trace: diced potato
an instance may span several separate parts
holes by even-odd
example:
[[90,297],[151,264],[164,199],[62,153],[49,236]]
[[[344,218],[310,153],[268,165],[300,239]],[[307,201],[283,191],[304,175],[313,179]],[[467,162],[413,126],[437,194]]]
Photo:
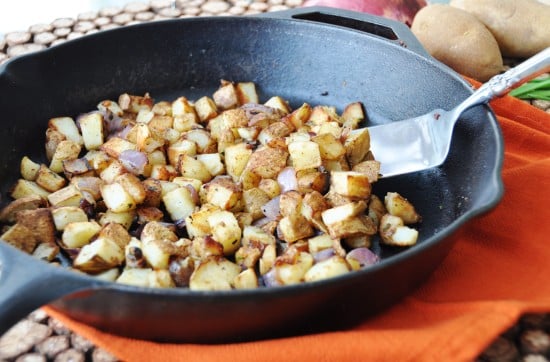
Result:
[[283,257],[284,258],[279,257],[274,266],[276,278],[282,285],[290,285],[302,282],[307,271],[313,266],[314,260],[310,253],[297,251],[295,257],[291,258]]
[[101,229],[101,226],[97,222],[93,221],[84,221],[80,222],[73,222],[66,225],[63,232],[62,237],[62,241],[65,246],[69,248],[78,248],[82,247],[87,244],[91,241],[93,237],[97,235]]
[[99,238],[89,244],[84,245],[73,262],[73,266],[78,269],[84,271],[94,274],[108,270],[116,266],[121,265],[124,260],[124,251],[115,243],[109,239]]
[[336,139],[334,135],[330,133],[322,133],[312,138],[311,140],[319,145],[319,149],[322,159],[329,160],[337,160],[341,158],[346,152],[345,148],[340,141]]
[[83,197],[82,193],[77,189],[75,185],[70,184],[65,187],[55,192],[48,195],[47,198],[49,202],[52,206],[60,207],[65,206],[79,206],[81,201]]
[[171,115],[174,117],[181,116],[189,114],[195,114],[195,110],[193,105],[191,103],[187,98],[182,96],[183,97],[179,97],[171,103]]
[[333,246],[333,241],[329,234],[322,234],[308,239],[308,249],[310,253],[314,254],[322,250],[332,248]]
[[92,150],[85,153],[84,157],[88,162],[92,168],[98,173],[102,172],[112,161],[113,159],[103,151],[99,150]]
[[52,208],[51,212],[55,226],[57,231],[63,231],[68,224],[75,222],[85,222],[89,220],[84,210],[79,207],[75,206],[64,206],[60,207]]
[[179,157],[179,159],[177,168],[183,177],[194,178],[199,180],[203,182],[208,182],[212,177],[208,169],[204,164],[204,163],[188,155],[184,154]]
[[120,272],[118,268],[112,268],[94,275],[92,276],[95,278],[104,281],[111,282],[115,282],[120,275]]
[[19,199],[25,197],[37,195],[41,197],[46,198],[50,195],[50,192],[44,189],[37,184],[33,181],[28,181],[23,179],[19,179],[11,191],[10,196],[15,199]]
[[236,91],[239,105],[242,105],[247,103],[251,103],[258,104],[259,102],[259,98],[256,89],[255,83],[251,82],[239,82],[236,86]]
[[277,255],[276,252],[276,246],[275,244],[271,244],[266,246],[259,261],[259,271],[261,275],[263,275],[270,271],[275,263]]
[[114,158],[118,158],[122,152],[129,150],[137,150],[136,144],[119,137],[112,137],[101,145],[100,149],[110,156]]
[[265,192],[269,197],[271,199],[281,194],[281,189],[279,184],[276,180],[270,179],[262,179],[259,184],[258,188]]
[[197,153],[217,153],[216,144],[215,140],[211,136],[209,132],[203,129],[193,129],[182,134],[182,138],[195,142],[197,149]]
[[125,212],[136,208],[136,202],[128,191],[119,183],[114,183],[110,184],[105,184],[101,186],[100,191],[103,199],[108,209],[116,213]]
[[150,266],[154,269],[167,269],[169,264],[169,260],[170,256],[169,249],[165,244],[171,242],[164,240],[154,240],[143,244],[142,249],[143,255],[147,261]]
[[225,255],[231,255],[241,246],[241,229],[234,214],[228,211],[219,210],[221,211],[214,211],[208,215],[207,220],[212,232],[212,237],[217,241],[222,244]]
[[29,157],[25,156],[24,156],[21,161],[20,166],[20,173],[23,179],[30,181],[35,181],[38,175],[39,170],[40,168],[40,164],[33,162]]
[[252,189],[245,190],[242,194],[242,200],[244,204],[244,211],[250,214],[253,220],[259,219],[263,217],[262,207],[268,202],[270,201],[269,195],[259,188],[250,188]]
[[379,177],[380,173],[380,162],[375,160],[365,160],[353,166],[352,171],[359,172],[365,174],[369,178],[369,182],[372,183],[377,181]]
[[365,119],[365,115],[362,103],[358,102],[354,102],[346,106],[342,114],[341,113],[341,118],[343,122],[343,126],[352,129],[356,129],[361,122]]
[[365,160],[370,150],[370,135],[367,128],[362,128],[353,130],[349,133],[344,143],[347,159],[351,167]]
[[54,243],[39,243],[35,249],[32,254],[35,258],[47,261],[52,261],[58,254],[60,250],[58,246]]
[[17,223],[7,229],[0,237],[3,240],[15,247],[19,249],[28,253],[32,253],[36,247],[38,241],[35,236],[32,230],[25,226]]
[[62,188],[66,185],[66,180],[62,177],[55,173],[51,170],[45,165],[41,165],[38,172],[35,182],[41,187],[50,192],[54,192]]
[[98,235],[98,238],[108,239],[116,243],[120,248],[124,249],[131,239],[131,235],[129,233],[124,227],[124,226],[118,223],[108,223],[110,224],[103,225]]
[[4,207],[0,212],[0,222],[9,223],[15,223],[17,213],[23,210],[33,210],[39,208],[46,207],[46,200],[43,196],[33,194],[28,196],[22,197],[14,200]]
[[418,237],[418,231],[409,227],[405,226],[403,221],[400,217],[389,214],[382,215],[380,222],[379,233],[383,242],[388,245],[405,246],[410,246],[416,244]]
[[171,166],[173,165],[155,164],[157,165],[152,165],[149,177],[155,179],[164,181],[168,181],[173,179],[173,178],[178,176],[178,172],[175,167]]
[[272,141],[283,138],[289,135],[293,130],[291,123],[290,126],[286,123],[279,121],[272,123],[266,127],[262,129],[257,138],[260,143],[264,145],[271,145]]
[[51,160],[49,167],[53,172],[58,173],[63,172],[63,161],[68,160],[73,160],[78,158],[81,150],[81,146],[77,143],[70,140],[62,140],[57,146]]
[[116,102],[109,100],[104,100],[97,105],[97,109],[105,113],[110,113],[117,116],[122,116],[124,112]]
[[92,167],[86,158],[79,158],[72,160],[67,160],[63,161],[63,173],[67,179],[71,179],[76,176],[95,176],[95,173]]
[[104,135],[103,118],[101,114],[97,112],[89,113],[79,118],[79,123],[80,127],[85,148],[88,150],[97,149],[103,144],[104,140]]
[[243,271],[236,276],[232,283],[236,289],[253,289],[258,287],[259,285],[258,279],[255,272],[253,268],[248,268]]
[[166,152],[167,154],[169,163],[175,167],[178,163],[179,157],[184,154],[191,156],[194,156],[197,152],[197,145],[194,141],[186,139],[180,139],[168,147]]
[[190,290],[228,290],[232,288],[233,281],[234,281],[241,271],[241,268],[236,264],[220,256],[212,256],[200,263],[191,276],[189,286]]
[[210,98],[206,96],[199,98],[195,103],[195,109],[200,121],[205,122],[215,117],[218,113],[217,108],[215,102]]
[[194,212],[196,204],[191,193],[189,189],[185,187],[179,187],[174,190],[167,193],[162,199],[165,206],[172,220],[176,221],[183,220]]
[[339,117],[336,113],[335,107],[323,106],[320,105],[313,108],[309,118],[309,122],[315,125],[319,125],[324,123],[336,121],[336,122],[341,123]]
[[310,141],[297,141],[289,144],[288,149],[290,155],[290,159],[294,168],[298,171],[307,169],[316,168],[322,165],[322,162],[319,145],[317,143]]
[[144,96],[130,95],[125,93],[120,95],[118,100],[118,104],[122,110],[128,112],[137,114],[141,110],[151,110],[153,106],[153,100],[147,92]]
[[175,287],[174,281],[172,279],[168,270],[160,269],[162,270],[153,270],[148,276],[148,286],[155,288],[171,288]]
[[289,243],[291,243],[303,239],[307,238],[313,235],[315,231],[309,223],[299,212],[295,212],[281,219],[277,229],[279,238]]
[[58,117],[50,119],[48,123],[48,127],[53,129],[59,132],[64,135],[66,139],[71,141],[79,145],[83,145],[83,139],[74,120],[70,117]]
[[304,276],[304,280],[309,282],[321,280],[330,278],[350,272],[350,269],[345,259],[340,256],[336,255],[332,257],[319,262],[315,264],[306,272]]
[[167,240],[175,243],[178,239],[178,237],[173,230],[172,230],[165,224],[158,222],[151,222],[146,224],[143,229],[141,235],[141,240],[144,244],[156,240]]
[[142,287],[150,287],[149,277],[153,274],[153,270],[149,268],[145,268],[141,269],[137,268],[125,268],[120,275],[116,280],[117,284],[118,283],[130,285]]
[[370,197],[372,188],[368,176],[364,174],[352,171],[333,171],[331,174],[331,186],[334,191],[335,192],[347,197],[354,199],[367,199]]
[[16,215],[16,222],[29,228],[33,233],[36,239],[41,243],[55,244],[56,240],[56,230],[50,209],[48,208],[36,208],[38,209],[26,210],[20,210]]
[[188,233],[190,237],[202,237],[211,234],[211,230],[210,225],[208,222],[208,217],[212,212],[220,210],[220,207],[210,204],[203,204],[200,210],[194,212],[186,218],[186,228]]
[[270,178],[275,179],[280,172],[286,165],[286,161],[288,157],[288,151],[277,148],[265,147],[265,146],[257,149],[253,152],[248,161],[246,168],[261,178]]
[[222,85],[215,91],[213,95],[213,99],[218,109],[224,110],[236,107],[239,103],[237,91],[235,86],[232,82],[222,81]]
[[[273,96],[275,97],[271,97],[268,101],[264,103],[264,105],[278,110],[282,112],[284,114],[288,114],[291,110],[288,104],[285,100],[278,96]],[[252,103],[258,103],[256,102],[249,102]]]
[[225,162],[226,170],[227,174],[231,176],[235,182],[237,181],[245,168],[253,152],[252,148],[248,145],[244,143],[239,143],[225,148]]
[[112,210],[108,210],[100,216],[99,221],[100,225],[104,226],[110,223],[118,223],[125,227],[128,231],[134,220],[136,215],[135,210],[129,210],[125,212],[113,212]]
[[397,216],[401,218],[405,224],[412,224],[416,223],[420,221],[420,215],[416,211],[413,205],[409,201],[399,194],[395,192],[388,192],[384,199],[384,203],[387,210],[391,215]]
[[238,206],[243,195],[243,192],[240,185],[236,184],[229,176],[218,176],[208,183],[203,185],[202,190],[205,194],[205,201],[210,204],[215,205],[224,210],[230,210],[234,209]]
[[255,226],[248,225],[244,227],[243,231],[242,240],[242,246],[257,245],[258,242],[264,246],[273,245],[275,246],[277,242],[276,241],[275,236],[266,232],[260,228]]
[[286,117],[286,121],[291,123],[295,129],[300,129],[309,119],[312,112],[312,108],[309,104],[305,103],[291,113]]
[[145,188],[138,177],[131,173],[127,173],[119,176],[115,179],[115,182],[120,184],[125,190],[132,198],[136,204],[140,204],[144,201],[146,196],[146,192]]
[[98,177],[88,176],[76,176],[71,179],[71,184],[75,186],[82,194],[86,193],[90,195],[96,202],[101,198],[100,188],[104,183],[104,181]]
[[203,154],[196,155],[196,159],[204,164],[210,175],[214,176],[221,175],[225,173],[225,169],[220,153],[207,153]]

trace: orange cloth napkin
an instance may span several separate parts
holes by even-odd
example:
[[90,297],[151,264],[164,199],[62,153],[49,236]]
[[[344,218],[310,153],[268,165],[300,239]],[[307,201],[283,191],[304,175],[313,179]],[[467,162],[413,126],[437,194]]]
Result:
[[222,361],[226,359],[244,361],[468,361],[474,359],[502,332],[515,323],[520,315],[526,312],[550,312],[550,155],[550,115],[511,97],[506,97],[490,103],[500,122],[505,141],[505,159],[503,173],[506,193],[501,203],[493,210],[465,226],[459,239],[446,259],[425,284],[394,307],[350,330],[255,342],[224,345],[166,344],[127,339],[103,333],[74,321],[49,309],[50,314],[64,323],[73,330],[126,361]]

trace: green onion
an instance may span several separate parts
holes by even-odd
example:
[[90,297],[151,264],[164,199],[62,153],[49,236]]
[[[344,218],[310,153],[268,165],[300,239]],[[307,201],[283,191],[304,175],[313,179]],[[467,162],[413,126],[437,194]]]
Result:
[[550,100],[550,76],[545,78],[537,78],[530,81],[511,91],[509,94],[517,98],[524,99],[531,99]]

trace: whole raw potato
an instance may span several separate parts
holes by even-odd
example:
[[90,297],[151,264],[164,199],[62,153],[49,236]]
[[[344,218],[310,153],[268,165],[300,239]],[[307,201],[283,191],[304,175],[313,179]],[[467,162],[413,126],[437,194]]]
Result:
[[455,7],[465,10],[476,16],[493,34],[497,41],[504,56],[526,58],[535,54],[550,46],[550,6],[534,0],[452,0],[450,4]]
[[417,14],[411,27],[412,31],[429,53],[434,57],[458,72],[483,82],[503,71],[503,60],[497,42],[488,29],[473,15],[460,9],[445,4],[434,4],[423,8]]

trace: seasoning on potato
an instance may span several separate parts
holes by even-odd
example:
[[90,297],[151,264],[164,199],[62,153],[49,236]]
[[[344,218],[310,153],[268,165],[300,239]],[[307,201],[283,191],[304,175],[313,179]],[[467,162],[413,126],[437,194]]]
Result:
[[[154,102],[151,96],[121,95],[119,99],[99,102],[97,110],[73,118],[59,117],[50,119],[46,133],[46,163],[26,156],[21,161],[20,177],[10,195],[15,199],[0,212],[0,220],[4,225],[2,239],[22,250],[49,261],[55,260],[58,252],[72,259],[72,268],[106,280],[146,287],[185,287],[195,290],[222,290],[284,285],[320,280],[362,269],[377,262],[379,258],[368,248],[377,233],[382,243],[399,247],[415,245],[419,233],[412,227],[422,219],[408,200],[397,193],[388,193],[383,201],[372,193],[372,184],[378,180],[379,163],[371,155],[368,129],[357,129],[365,117],[361,103],[352,103],[339,115],[333,107],[303,105],[294,110],[280,97],[273,97],[261,105],[254,84],[223,81],[212,97],[205,96],[194,102],[182,96],[172,102]],[[40,222],[28,222],[29,217]]]
[[412,32],[431,55],[454,70],[462,74],[484,82],[503,71],[503,59],[497,42],[492,34],[478,18],[470,13],[452,6],[443,4],[431,4],[420,10],[416,15],[411,27]]

